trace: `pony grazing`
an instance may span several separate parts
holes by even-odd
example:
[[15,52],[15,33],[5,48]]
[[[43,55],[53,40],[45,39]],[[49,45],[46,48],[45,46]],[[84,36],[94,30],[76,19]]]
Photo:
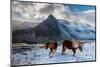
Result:
[[51,42],[47,42],[45,46],[46,50],[49,48],[50,50],[49,55],[50,57],[52,53],[53,54],[56,52],[58,44],[56,44],[58,43],[53,41]]
[[77,49],[79,48],[80,51],[83,52],[82,46],[83,42],[82,44],[79,40],[65,40],[64,42],[63,40],[62,49],[62,55],[66,54],[65,53],[66,48],[67,49],[71,49],[73,52],[74,53],[73,56],[75,56],[76,50]]

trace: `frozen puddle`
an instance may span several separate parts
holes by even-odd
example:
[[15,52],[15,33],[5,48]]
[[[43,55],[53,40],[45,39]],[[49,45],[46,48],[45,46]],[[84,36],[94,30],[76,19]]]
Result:
[[81,52],[78,50],[77,49],[76,56],[74,57],[71,55],[73,54],[71,50],[66,50],[66,55],[61,55],[61,46],[58,47],[56,52],[54,56],[50,58],[48,55],[49,53],[49,49],[47,50],[44,49],[46,48],[34,48],[31,50],[20,53],[13,54],[12,57],[12,64],[15,65],[24,65],[37,64],[41,64],[56,63],[70,62],[74,62],[87,61],[91,61],[95,60],[95,43],[94,42],[90,44],[91,43],[88,43],[84,44],[83,52]]

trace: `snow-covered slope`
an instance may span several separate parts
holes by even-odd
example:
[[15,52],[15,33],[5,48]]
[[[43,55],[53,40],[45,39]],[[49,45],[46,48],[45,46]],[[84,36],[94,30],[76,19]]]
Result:
[[73,39],[73,38],[78,39],[95,39],[95,27],[92,27],[90,24],[86,23],[85,23],[71,22],[63,20],[59,20],[59,27],[61,31],[62,35],[62,36],[66,38],[67,37]]
[[74,58],[72,54],[74,53],[70,50],[66,50],[66,55],[61,55],[61,46],[58,46],[57,50],[53,57],[50,58],[48,55],[50,50],[45,50],[45,48],[37,48],[39,47],[35,48],[34,48],[31,50],[19,53],[13,54],[12,57],[12,64],[15,65],[27,65],[34,64],[32,65],[37,64],[41,64],[56,63],[60,63],[67,62],[65,63],[70,62],[74,62],[89,61],[95,61],[96,60],[95,57],[95,42],[94,41],[90,42],[84,44],[83,52],[81,52],[78,50],[77,49],[76,55]]

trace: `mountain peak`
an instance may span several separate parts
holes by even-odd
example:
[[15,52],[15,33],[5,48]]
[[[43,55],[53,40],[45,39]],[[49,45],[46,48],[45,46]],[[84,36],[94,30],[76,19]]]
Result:
[[50,19],[48,18],[53,19],[57,19],[51,14],[50,14],[47,19]]
[[51,13],[48,17],[54,17]]

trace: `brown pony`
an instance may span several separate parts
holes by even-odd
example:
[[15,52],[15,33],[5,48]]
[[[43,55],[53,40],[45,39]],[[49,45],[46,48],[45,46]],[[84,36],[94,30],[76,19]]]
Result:
[[51,53],[54,54],[56,52],[58,44],[56,44],[58,43],[53,41],[51,42],[47,42],[45,46],[46,50],[49,48],[50,50],[49,55],[50,57]]
[[82,52],[83,51],[82,47],[81,43],[82,44],[80,41],[76,40],[65,40],[64,42],[63,40],[62,49],[62,55],[66,54],[65,53],[66,48],[69,49],[71,49],[73,52],[74,53],[73,56],[75,56],[76,50],[76,49],[80,48],[78,49]]

